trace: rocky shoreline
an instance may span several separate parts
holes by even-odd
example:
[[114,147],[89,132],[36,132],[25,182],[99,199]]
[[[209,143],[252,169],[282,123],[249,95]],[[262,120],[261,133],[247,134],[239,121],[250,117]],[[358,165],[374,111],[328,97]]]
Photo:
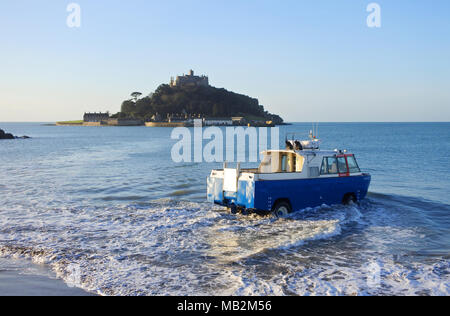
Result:
[[23,136],[19,137],[13,135],[9,133],[6,133],[4,130],[0,129],[0,140],[4,140],[19,139],[28,139],[31,137],[27,136]]

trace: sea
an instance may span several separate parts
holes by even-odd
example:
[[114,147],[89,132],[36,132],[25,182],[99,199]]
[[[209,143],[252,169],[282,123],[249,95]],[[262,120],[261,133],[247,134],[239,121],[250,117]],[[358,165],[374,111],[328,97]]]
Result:
[[[174,162],[170,153],[177,140],[171,138],[172,128],[51,126],[43,123],[0,123],[0,128],[17,136],[26,135],[33,138],[0,141],[0,271],[2,262],[17,262],[16,268],[30,270],[23,260],[39,267],[33,273],[46,270],[69,285],[99,295],[251,295],[362,295],[450,295],[450,123],[320,123],[319,131],[323,149],[345,149],[355,154],[362,170],[373,175],[367,199],[352,205],[324,205],[299,211],[284,217],[232,215],[223,208],[206,202],[206,178],[212,169],[222,167],[220,163]],[[307,138],[312,126],[309,122],[279,127],[280,145],[288,133],[295,133],[298,138]]]

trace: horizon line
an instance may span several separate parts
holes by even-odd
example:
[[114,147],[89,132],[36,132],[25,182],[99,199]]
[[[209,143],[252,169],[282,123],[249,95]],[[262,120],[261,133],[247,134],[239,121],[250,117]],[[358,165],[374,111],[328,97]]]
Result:
[[[294,121],[290,122],[283,122],[286,124],[291,124],[302,123],[300,124],[309,123],[362,123],[450,123],[450,121]],[[48,124],[60,122],[65,122],[63,121],[0,121],[0,124],[5,123],[44,123]],[[282,125],[276,125],[279,126],[284,126]]]

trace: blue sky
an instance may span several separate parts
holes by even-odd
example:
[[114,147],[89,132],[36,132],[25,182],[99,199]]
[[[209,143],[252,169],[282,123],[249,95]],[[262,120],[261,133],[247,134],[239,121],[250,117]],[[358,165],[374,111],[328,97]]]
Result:
[[[162,83],[168,83],[171,77],[193,69],[199,74],[208,74],[212,85],[256,97],[270,111],[281,115],[288,121],[450,121],[450,1],[402,0],[376,1],[381,7],[382,28],[367,28],[367,5],[373,1],[349,0],[282,1],[254,0],[226,0],[121,1],[81,0],[77,1],[47,0],[0,0],[0,121],[50,121],[80,119],[85,111],[119,111],[121,102],[133,91],[152,92]],[[81,28],[68,28],[66,6],[74,1],[81,6]]]

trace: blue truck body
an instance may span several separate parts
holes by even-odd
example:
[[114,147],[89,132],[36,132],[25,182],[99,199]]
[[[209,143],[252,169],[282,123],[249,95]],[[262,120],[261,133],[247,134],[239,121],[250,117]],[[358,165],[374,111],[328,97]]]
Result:
[[238,181],[237,192],[228,192],[223,190],[224,179],[215,177],[208,177],[207,184],[207,198],[209,202],[228,207],[232,205],[245,209],[263,211],[271,211],[279,201],[286,201],[290,204],[293,211],[297,211],[310,207],[316,207],[325,204],[330,205],[342,203],[345,196],[352,195],[359,201],[366,197],[371,180],[371,176],[367,174],[360,174],[360,175],[337,177],[325,177],[285,180],[264,180],[260,181],[256,180]]

